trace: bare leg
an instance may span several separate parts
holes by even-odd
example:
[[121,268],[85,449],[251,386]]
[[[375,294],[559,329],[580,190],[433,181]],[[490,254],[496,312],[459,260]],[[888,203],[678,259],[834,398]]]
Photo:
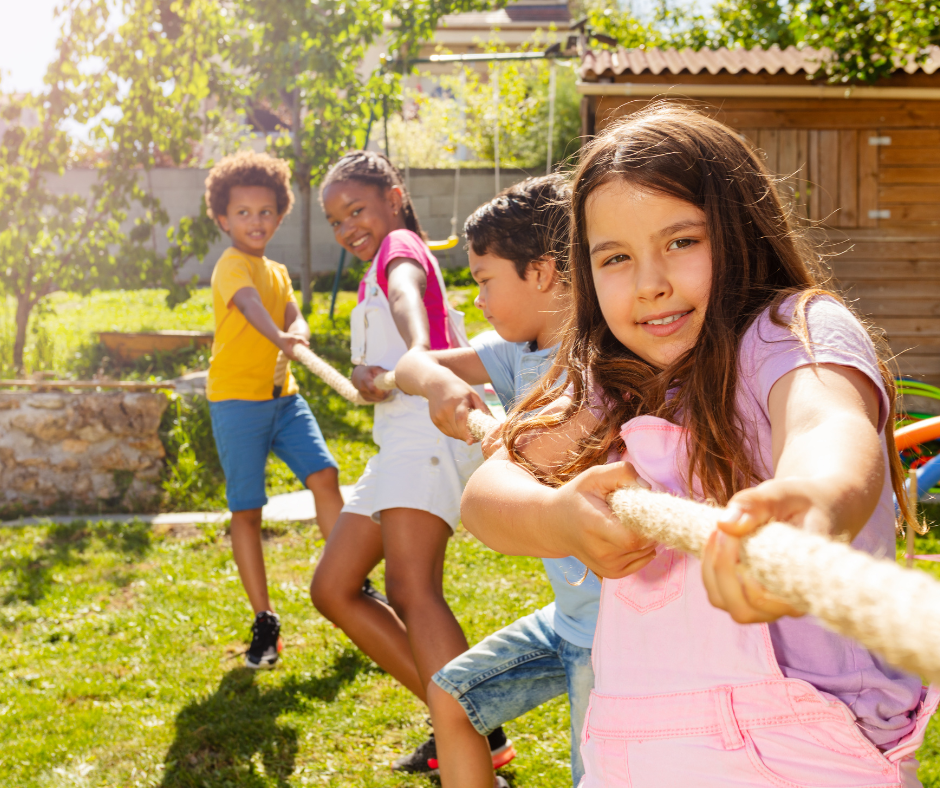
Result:
[[382,535],[379,526],[367,517],[346,512],[340,515],[327,543],[311,583],[311,598],[316,608],[344,631],[363,652],[424,702],[427,683],[419,680],[404,624],[390,607],[364,594],[362,590],[363,581],[383,556]]
[[494,785],[494,774],[488,740],[476,731],[461,704],[445,691],[432,682],[428,686],[428,699],[435,735],[442,788],[489,788]]
[[323,538],[327,540],[338,518],[344,503],[338,484],[338,471],[332,467],[310,474],[306,479],[306,487],[313,493],[317,519],[317,523]]
[[272,609],[268,594],[261,536],[261,508],[233,512],[230,528],[233,556],[239,571],[241,580],[255,614]]
[[450,528],[442,519],[425,511],[402,508],[395,508],[382,511],[382,534],[386,563],[386,593],[393,608],[405,625],[422,688],[426,688],[432,676],[449,661],[468,649],[467,641],[460,626],[444,599],[442,585],[444,560],[447,541],[451,534]]

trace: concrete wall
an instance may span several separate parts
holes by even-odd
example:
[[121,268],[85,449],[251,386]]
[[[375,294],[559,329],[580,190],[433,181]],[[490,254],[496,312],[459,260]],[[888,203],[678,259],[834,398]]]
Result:
[[165,454],[158,432],[161,417],[167,405],[167,398],[161,393],[90,393],[4,391],[0,396],[0,512],[17,514],[63,508],[82,513],[95,511],[99,505],[139,511],[159,495],[159,480]]
[[[421,224],[432,239],[444,239],[450,235],[454,196],[454,170],[418,170],[408,172],[409,189]],[[153,192],[160,200],[174,225],[183,216],[194,214],[198,210],[207,170],[199,169],[158,169],[150,172],[150,182]],[[495,178],[493,169],[463,169],[460,175],[457,230],[460,235],[465,219],[479,206],[495,195]],[[286,265],[291,272],[299,277],[300,242],[300,208],[298,199],[268,248],[267,256]],[[315,202],[312,212],[312,267],[315,272],[336,271],[340,249],[323,217],[319,204]],[[73,170],[56,179],[54,187],[57,191],[83,194],[89,192],[95,176],[91,170]],[[184,267],[181,278],[189,280],[195,273],[202,282],[208,282],[214,264],[227,245],[227,239],[224,235],[211,249],[205,260],[200,263],[191,262]],[[462,241],[455,249],[437,254],[444,267],[460,267],[468,264]],[[523,171],[503,169],[501,173],[501,187],[506,187],[527,176]],[[158,231],[158,249],[166,250],[165,227]]]

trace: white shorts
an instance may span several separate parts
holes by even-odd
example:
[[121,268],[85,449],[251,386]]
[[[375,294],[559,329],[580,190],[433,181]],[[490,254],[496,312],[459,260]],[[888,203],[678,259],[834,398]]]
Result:
[[408,508],[429,512],[443,519],[453,531],[460,519],[460,499],[467,480],[483,459],[479,443],[471,446],[442,434],[431,421],[426,399],[397,392],[389,401],[376,404],[373,436],[380,452],[370,459],[363,474],[352,490],[342,511],[366,516],[379,523],[382,510],[392,508]]

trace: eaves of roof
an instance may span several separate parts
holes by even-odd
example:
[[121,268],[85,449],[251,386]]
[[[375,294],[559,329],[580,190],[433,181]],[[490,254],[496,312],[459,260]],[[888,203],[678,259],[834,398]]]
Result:
[[[831,56],[830,50],[822,49],[789,47],[782,49],[775,45],[765,49],[722,48],[711,50],[644,48],[588,51],[583,55],[579,71],[581,79],[585,81],[596,81],[604,77],[617,77],[625,74],[637,76],[643,74],[675,76],[684,75],[696,75],[706,72],[712,75],[759,74],[775,75],[784,73],[791,76],[801,74],[812,77]],[[927,58],[922,64],[911,58],[897,60],[898,70],[909,74],[924,73],[930,75],[940,69],[940,46],[928,47]]]

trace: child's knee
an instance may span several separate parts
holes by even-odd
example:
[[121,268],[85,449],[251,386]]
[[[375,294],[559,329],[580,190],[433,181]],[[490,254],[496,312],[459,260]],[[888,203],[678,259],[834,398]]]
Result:
[[435,726],[440,726],[457,724],[470,723],[465,711],[459,702],[432,680],[427,686],[427,701]]
[[333,467],[328,467],[307,475],[305,482],[307,488],[315,492],[339,490],[338,479],[338,470]]
[[407,622],[408,615],[418,605],[426,605],[433,600],[436,596],[440,596],[440,592],[426,585],[407,573],[391,570],[386,564],[385,589],[389,604],[395,612],[403,621]]
[[329,577],[329,567],[324,567],[321,562],[315,570],[310,586],[310,599],[316,610],[329,620],[334,621],[339,615],[342,608],[342,588]]
[[262,522],[262,508],[256,508],[254,509],[240,510],[232,513],[230,525],[230,531],[235,532],[249,530],[260,530]]

